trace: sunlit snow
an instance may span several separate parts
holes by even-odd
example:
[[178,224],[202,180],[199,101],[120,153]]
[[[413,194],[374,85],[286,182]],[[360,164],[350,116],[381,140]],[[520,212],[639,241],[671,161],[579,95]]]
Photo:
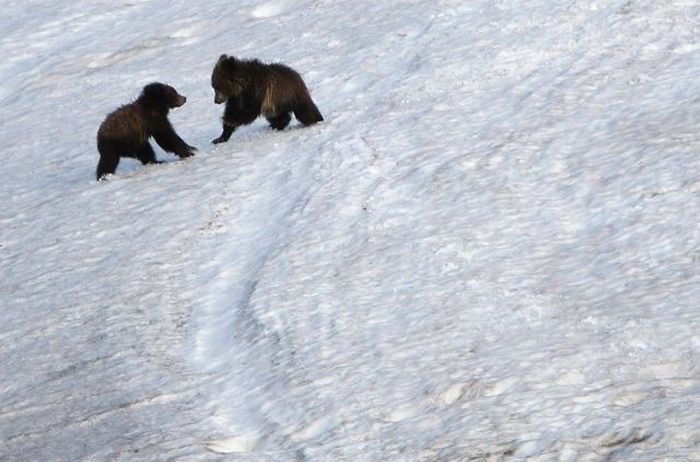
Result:
[[[700,3],[680,0],[430,0],[106,1],[6,0],[0,18],[0,205],[0,460],[462,461],[466,460],[599,461],[700,460]],[[221,53],[286,63],[302,74],[326,122],[274,132],[262,118],[214,148],[222,109],[213,102],[210,71]],[[94,182],[96,130],[106,113],[136,97],[145,83],[167,81],[189,100],[170,117],[177,131],[200,151],[187,161],[157,150],[165,164],[146,166],[125,159],[109,182]]]

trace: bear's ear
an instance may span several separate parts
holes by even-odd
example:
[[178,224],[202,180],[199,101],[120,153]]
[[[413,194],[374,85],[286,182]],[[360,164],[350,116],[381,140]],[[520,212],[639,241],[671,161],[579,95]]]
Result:
[[228,56],[226,54],[222,54],[219,58],[218,62],[216,63],[221,63],[228,59]]
[[164,88],[167,86],[162,83],[158,82],[152,82],[145,86],[142,91],[142,95],[146,97],[155,99],[159,98],[163,98],[165,94]]

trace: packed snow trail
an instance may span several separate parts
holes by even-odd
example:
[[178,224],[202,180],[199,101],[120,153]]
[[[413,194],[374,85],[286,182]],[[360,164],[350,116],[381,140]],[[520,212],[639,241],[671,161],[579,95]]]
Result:
[[[153,1],[8,2],[0,23],[0,134],[5,146],[0,187],[0,367],[0,459],[17,460],[406,460],[700,460],[700,304],[700,181],[699,138],[700,8],[694,2],[614,1],[290,1],[193,3]],[[318,126],[274,132],[261,121],[237,131],[228,143],[213,147],[222,107],[213,105],[210,70],[221,53],[285,62],[301,72],[326,121]],[[145,167],[126,160],[107,183],[95,183],[95,132],[103,116],[154,80],[167,81],[188,97],[187,104],[170,114],[177,131],[200,152],[185,162],[158,151],[165,164]]]

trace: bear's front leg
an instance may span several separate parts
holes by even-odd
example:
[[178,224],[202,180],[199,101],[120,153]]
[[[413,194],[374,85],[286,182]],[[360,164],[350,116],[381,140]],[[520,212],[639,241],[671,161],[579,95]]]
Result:
[[150,164],[157,164],[162,162],[157,160],[154,152],[152,147],[147,140],[136,152],[136,157],[143,165]]
[[226,142],[228,141],[235,130],[236,126],[225,123],[223,125],[223,130],[220,136],[212,141],[213,144],[217,144],[221,143]]
[[184,158],[193,156],[195,148],[189,145],[177,135],[167,118],[163,117],[154,123],[153,133],[152,134],[157,144],[165,151],[174,153],[181,158]]

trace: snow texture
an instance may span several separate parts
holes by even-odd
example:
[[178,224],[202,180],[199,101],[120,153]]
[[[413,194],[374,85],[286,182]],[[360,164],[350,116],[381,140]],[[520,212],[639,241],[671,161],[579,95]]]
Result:
[[[0,460],[240,460],[245,461],[700,460],[700,7],[695,0],[388,0],[94,1],[6,0],[0,20],[0,137],[3,141],[0,192]],[[215,106],[208,78],[220,53],[287,63],[302,73],[326,121],[313,127],[273,131],[261,120],[236,132],[228,144],[211,146],[220,129],[221,106]],[[189,98],[170,118],[185,140],[201,148],[196,157],[183,161],[158,151],[165,164],[144,167],[125,159],[109,182],[95,183],[95,132],[104,115],[137,95],[144,83],[165,80]]]

